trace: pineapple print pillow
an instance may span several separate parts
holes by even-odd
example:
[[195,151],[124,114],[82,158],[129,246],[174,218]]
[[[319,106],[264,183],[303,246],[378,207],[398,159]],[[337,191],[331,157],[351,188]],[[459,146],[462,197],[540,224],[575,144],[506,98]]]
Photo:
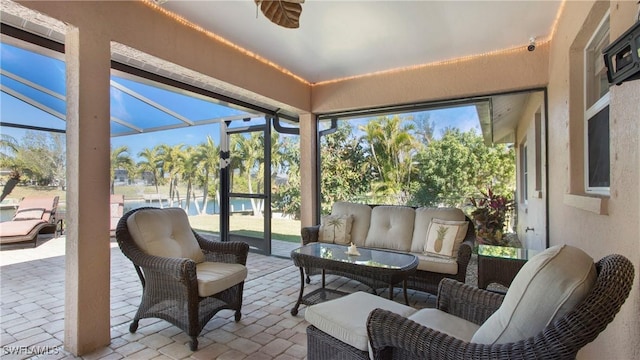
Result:
[[427,234],[424,252],[428,255],[451,258],[456,258],[458,250],[466,235],[468,225],[468,221],[451,221],[436,219],[432,219]]
[[350,236],[353,221],[353,217],[350,215],[328,215],[322,217],[319,232],[319,241],[325,243],[348,244],[351,242],[351,234]]

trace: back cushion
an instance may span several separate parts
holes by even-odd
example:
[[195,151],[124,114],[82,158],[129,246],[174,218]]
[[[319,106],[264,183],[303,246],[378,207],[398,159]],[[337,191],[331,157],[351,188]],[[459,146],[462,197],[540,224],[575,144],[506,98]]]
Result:
[[179,208],[167,208],[165,209],[150,209],[140,210],[132,214],[127,220],[127,226],[130,233],[136,244],[147,254],[161,257],[184,258],[189,258],[198,263],[205,261],[204,255],[191,229],[187,215],[183,209]]
[[16,212],[16,213],[13,218],[13,221],[28,220],[38,220],[42,219],[43,216],[45,211],[44,209],[27,209],[29,210],[20,211]]
[[501,307],[477,330],[472,339],[473,343],[492,344],[508,343],[532,337],[542,331],[544,327],[561,317],[586,298],[595,283],[597,275],[593,259],[580,249],[566,245],[559,245],[548,249],[530,259],[517,274],[507,292]]
[[59,199],[58,195],[53,197],[25,197],[20,203],[15,215],[14,220],[24,220],[43,219],[46,223],[51,221],[52,212],[56,209]]
[[335,202],[332,208],[332,215],[352,215],[351,238],[351,242],[358,246],[364,246],[365,240],[367,236],[369,228],[371,216],[371,206],[364,204],[359,204],[347,202]]
[[414,227],[415,211],[413,208],[401,206],[377,206],[372,209],[370,229],[365,242],[365,247],[370,247],[387,249],[405,251],[409,251]]
[[[415,210],[415,223],[411,246],[411,252],[423,253],[425,248],[427,235],[432,219],[438,219],[452,221],[458,221],[465,220],[465,216],[461,209],[455,208],[431,208],[423,207]],[[457,247],[454,251],[454,257],[457,256]]]

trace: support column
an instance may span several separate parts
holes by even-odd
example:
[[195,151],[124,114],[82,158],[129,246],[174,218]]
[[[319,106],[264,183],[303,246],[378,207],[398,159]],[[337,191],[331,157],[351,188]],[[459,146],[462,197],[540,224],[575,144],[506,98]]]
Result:
[[110,344],[110,247],[109,222],[110,142],[110,41],[85,29],[74,28],[67,31],[65,46],[66,68],[67,134],[66,250],[65,267],[65,349],[75,355],[82,355]]
[[317,215],[319,183],[318,179],[317,162],[317,115],[308,113],[299,115],[300,125],[300,168],[301,190],[301,227],[316,225],[316,221]]

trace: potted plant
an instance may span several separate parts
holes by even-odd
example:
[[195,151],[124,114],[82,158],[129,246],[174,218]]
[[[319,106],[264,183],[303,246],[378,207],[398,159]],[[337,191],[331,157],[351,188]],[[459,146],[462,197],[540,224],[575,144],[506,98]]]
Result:
[[481,192],[482,197],[469,199],[470,203],[473,208],[471,216],[474,221],[476,229],[476,238],[479,244],[495,245],[500,246],[509,246],[510,244],[508,237],[504,236],[504,228],[506,224],[507,217],[514,208],[514,201],[506,196],[495,194],[490,187],[486,192]]

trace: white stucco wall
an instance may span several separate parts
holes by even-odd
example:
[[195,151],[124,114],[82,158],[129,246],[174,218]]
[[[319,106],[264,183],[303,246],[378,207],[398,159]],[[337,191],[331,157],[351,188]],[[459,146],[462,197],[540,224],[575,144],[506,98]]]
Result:
[[566,201],[566,194],[573,193],[580,198],[589,199],[578,192],[581,180],[571,185],[572,177],[579,177],[572,162],[581,161],[570,154],[580,151],[581,145],[572,144],[570,139],[582,138],[581,132],[571,137],[570,131],[578,131],[569,124],[575,115],[579,120],[582,115],[571,113],[580,111],[581,106],[574,106],[582,95],[571,90],[570,74],[575,66],[570,60],[571,47],[585,24],[599,21],[603,12],[610,8],[611,38],[615,39],[633,24],[638,5],[633,2],[581,2],[568,1],[551,46],[548,93],[549,105],[549,157],[550,241],[551,245],[566,243],[581,247],[595,259],[611,253],[618,253],[629,257],[636,267],[636,276],[631,295],[614,321],[595,341],[580,352],[580,359],[640,359],[638,341],[640,334],[640,306],[638,276],[640,265],[639,247],[640,219],[639,151],[640,117],[640,81],[634,81],[610,88],[611,196],[607,199],[608,215],[600,215],[573,205],[580,205],[581,199],[575,203]]

